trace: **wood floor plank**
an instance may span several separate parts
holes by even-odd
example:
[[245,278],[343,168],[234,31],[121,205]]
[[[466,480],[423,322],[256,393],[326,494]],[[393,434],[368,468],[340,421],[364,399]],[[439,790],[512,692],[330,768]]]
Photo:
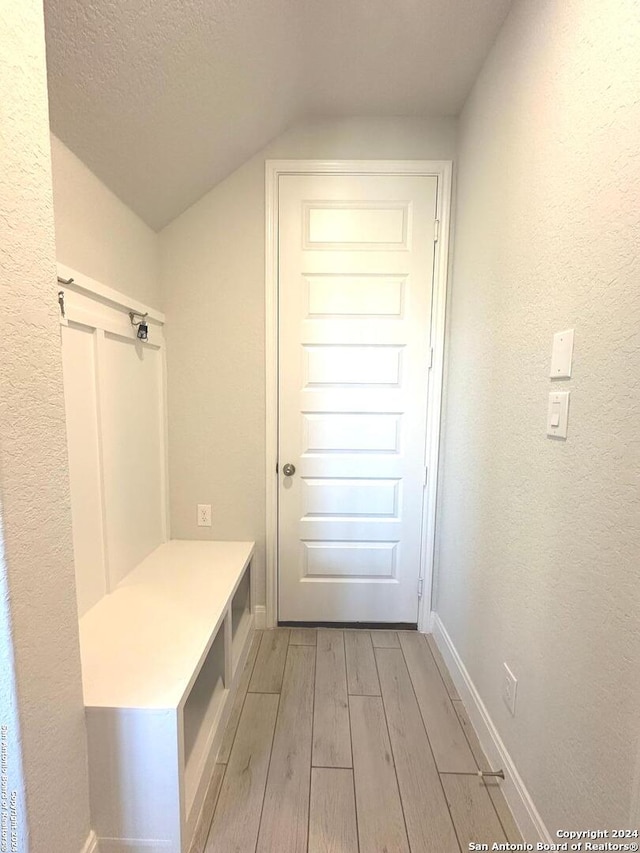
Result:
[[318,629],[317,641],[312,765],[322,767],[330,767],[347,768],[352,766],[351,742],[346,675],[346,667],[343,631]]
[[382,701],[381,697],[353,695],[349,699],[353,748],[354,776],[360,853],[379,853],[385,851],[396,853],[409,853],[409,849],[400,798]]
[[316,628],[301,627],[303,628],[291,628],[290,640],[289,641],[291,645],[309,645],[316,646]]
[[[493,803],[508,840],[511,843],[522,843],[522,837],[500,788],[500,784],[498,780],[486,779],[485,785]],[[454,707],[460,720],[476,762],[480,770],[489,770],[493,769],[483,751],[478,738],[463,704],[460,700],[453,700]]]
[[346,658],[348,691],[350,695],[363,695],[380,696],[380,690],[370,632],[363,630],[347,630],[344,635]]
[[440,675],[433,657],[422,634],[415,632],[399,632],[400,642],[438,769],[442,772],[473,772],[477,770],[476,763],[455,710]]
[[259,650],[249,686],[249,692],[264,693],[279,693],[281,689],[289,640],[289,629],[272,629],[263,631]]
[[460,700],[459,694],[440,651],[432,634],[427,634],[426,639],[446,688],[449,695],[452,700]]
[[479,770],[492,770],[490,764],[482,749],[475,731],[472,725],[465,708],[461,700],[452,700],[454,708],[462,726],[471,750]]
[[246,698],[218,801],[206,848],[204,853],[236,853],[254,850],[260,824],[260,819],[278,707],[279,697],[274,694],[248,694]]
[[508,841],[513,844],[523,843],[523,839],[501,789],[499,782],[496,781],[486,780],[485,785],[493,804]]
[[444,795],[438,771],[431,750],[412,684],[401,649],[380,648],[375,651],[382,691],[382,695],[411,851],[423,853],[460,853],[454,828]]
[[400,648],[398,636],[396,631],[378,630],[372,630],[371,633],[372,643],[374,648]]
[[188,853],[204,853],[207,840],[225,772],[226,766],[222,764],[215,764],[211,778],[205,795],[204,800]]
[[471,843],[487,843],[490,849],[492,843],[508,841],[506,837],[483,781],[478,777],[449,774],[442,774],[441,778],[462,851],[469,850]]
[[307,853],[308,829],[315,667],[316,649],[308,646],[290,646],[288,651],[269,771],[256,853]]
[[311,787],[308,853],[358,853],[358,841],[353,776],[353,771],[349,769],[323,768],[312,768]]
[[239,721],[261,640],[261,632],[255,632],[245,665],[241,675],[233,705],[225,730],[221,746],[217,758],[217,763],[224,764],[228,762]]

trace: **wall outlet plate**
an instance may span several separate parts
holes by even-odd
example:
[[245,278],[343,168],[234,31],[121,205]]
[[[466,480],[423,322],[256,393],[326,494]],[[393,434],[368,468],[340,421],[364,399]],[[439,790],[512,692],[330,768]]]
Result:
[[516,708],[517,680],[516,678],[506,663],[504,663],[503,679],[502,686],[502,697],[512,716],[515,716]]
[[205,504],[197,504],[197,525],[200,527],[211,527],[212,523],[211,516],[211,505]]

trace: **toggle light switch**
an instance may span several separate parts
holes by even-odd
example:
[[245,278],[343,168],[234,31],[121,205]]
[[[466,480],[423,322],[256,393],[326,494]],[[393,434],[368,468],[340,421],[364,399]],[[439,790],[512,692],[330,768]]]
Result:
[[550,392],[549,397],[547,419],[547,435],[560,438],[566,438],[568,429],[568,418],[569,400],[570,392]]

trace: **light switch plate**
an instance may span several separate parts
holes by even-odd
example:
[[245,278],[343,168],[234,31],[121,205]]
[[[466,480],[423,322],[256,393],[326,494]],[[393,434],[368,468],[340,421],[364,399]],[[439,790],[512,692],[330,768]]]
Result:
[[559,438],[566,438],[568,431],[568,416],[570,392],[550,392],[549,397],[547,417],[547,435]]
[[572,362],[574,339],[574,330],[570,329],[555,334],[553,340],[552,355],[550,373],[550,378],[570,378],[572,370]]

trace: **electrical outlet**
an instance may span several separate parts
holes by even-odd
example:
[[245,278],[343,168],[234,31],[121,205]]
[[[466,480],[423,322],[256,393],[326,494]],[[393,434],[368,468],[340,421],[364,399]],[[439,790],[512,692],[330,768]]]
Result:
[[211,516],[211,505],[205,504],[198,504],[197,507],[197,525],[200,527],[211,527],[212,523]]
[[502,697],[512,716],[515,716],[516,706],[517,680],[505,662],[503,665],[504,669],[502,687]]

